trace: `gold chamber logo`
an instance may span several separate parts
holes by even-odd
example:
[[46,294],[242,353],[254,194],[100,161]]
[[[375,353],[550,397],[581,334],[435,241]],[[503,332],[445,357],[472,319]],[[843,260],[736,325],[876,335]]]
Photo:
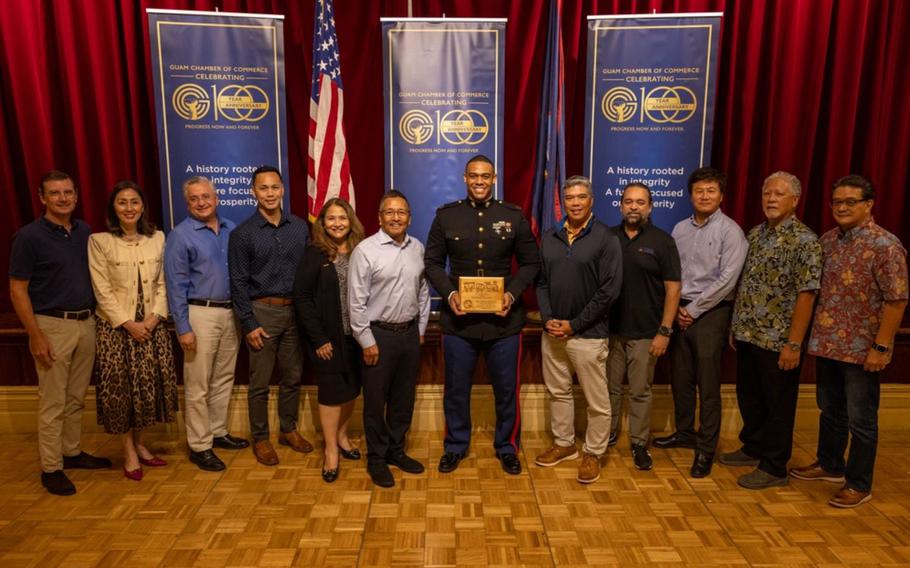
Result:
[[607,91],[602,99],[601,108],[605,117],[612,122],[621,123],[628,121],[635,115],[638,107],[638,102],[635,93],[629,89],[624,87],[616,87]]
[[414,145],[419,145],[423,144],[429,140],[433,134],[434,128],[432,117],[427,113],[421,110],[412,110],[405,113],[401,118],[399,122],[399,130],[400,134],[405,141]]
[[222,118],[235,122],[257,122],[266,116],[270,107],[268,95],[264,90],[256,86],[229,85],[218,90],[215,85],[211,85],[211,94],[199,85],[191,83],[179,85],[174,91],[172,97],[172,105],[176,113],[185,120],[196,121],[203,119],[207,116],[212,107],[212,102],[214,98],[214,121]]
[[266,92],[262,89],[253,85],[244,86],[238,85],[228,85],[219,91],[217,99],[217,105],[221,115],[228,120],[237,122],[241,121],[254,122],[258,121],[265,117],[269,109],[269,101]]
[[439,125],[439,132],[442,138],[454,145],[473,145],[480,144],[487,136],[489,132],[489,125],[486,117],[482,112],[475,110],[460,110],[456,109],[448,112],[442,116]]
[[644,100],[644,112],[651,120],[657,123],[681,123],[690,119],[696,111],[697,106],[696,97],[693,91],[683,86],[673,87],[662,86],[651,90]]
[[209,111],[211,106],[211,102],[206,91],[201,87],[195,84],[182,84],[174,92],[172,96],[172,104],[175,111],[178,115],[186,120],[190,120],[194,121],[199,120],[206,116]]

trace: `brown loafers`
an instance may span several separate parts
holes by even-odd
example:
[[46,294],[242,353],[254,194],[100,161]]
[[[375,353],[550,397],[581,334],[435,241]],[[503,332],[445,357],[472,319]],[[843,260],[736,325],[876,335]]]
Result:
[[278,464],[279,462],[278,456],[269,439],[257,441],[253,445],[253,452],[258,462],[264,465],[273,466]]
[[303,453],[307,453],[312,452],[314,448],[312,444],[308,441],[295,430],[287,433],[283,432],[279,434],[278,441],[279,444],[291,447],[295,451]]

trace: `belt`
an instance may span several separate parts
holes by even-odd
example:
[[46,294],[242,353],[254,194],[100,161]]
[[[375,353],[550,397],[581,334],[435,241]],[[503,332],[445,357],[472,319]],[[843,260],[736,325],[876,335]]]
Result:
[[253,299],[254,302],[270,305],[279,306],[289,306],[293,304],[293,300],[289,298],[267,296],[269,297],[262,297]]
[[395,332],[402,332],[407,330],[417,321],[413,319],[405,322],[396,323],[377,321],[371,321],[370,325],[379,329]]
[[66,310],[45,310],[37,313],[41,315],[53,317],[68,320],[77,320],[81,321],[90,318],[93,314],[93,309],[85,309],[83,310],[72,311]]
[[228,300],[224,301],[214,300],[188,299],[187,304],[206,307],[215,307],[219,308],[232,309],[232,301]]

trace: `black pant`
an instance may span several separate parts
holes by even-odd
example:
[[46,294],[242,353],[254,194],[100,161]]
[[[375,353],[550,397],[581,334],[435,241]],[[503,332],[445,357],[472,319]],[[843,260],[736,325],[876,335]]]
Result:
[[379,349],[379,360],[376,366],[364,366],[363,381],[364,411],[363,416],[368,462],[384,462],[387,455],[393,455],[404,451],[406,435],[411,425],[415,400],[415,394],[420,362],[420,348],[418,327],[415,321],[404,331],[388,331],[372,325],[371,329]]
[[795,414],[799,391],[800,366],[787,372],[778,368],[779,352],[763,349],[747,342],[737,341],[737,399],[743,422],[740,438],[745,453],[760,460],[759,469],[774,476],[783,477],[787,475],[787,464],[791,456]]
[[[723,303],[704,313],[687,330],[675,332],[671,346],[671,384],[674,402],[676,430],[683,439],[694,440],[698,452],[713,455],[718,443],[721,413],[720,387],[721,377],[721,358],[726,341],[732,308],[729,303]],[[696,402],[696,388],[700,404],[699,421],[700,427],[696,436],[694,429]]]

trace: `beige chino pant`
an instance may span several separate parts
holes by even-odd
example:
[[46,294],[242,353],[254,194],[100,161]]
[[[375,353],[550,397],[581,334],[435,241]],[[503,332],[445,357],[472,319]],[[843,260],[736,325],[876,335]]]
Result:
[[543,377],[551,399],[551,429],[556,444],[565,447],[575,445],[574,413],[574,403],[572,383],[572,374],[576,373],[587,402],[587,427],[583,451],[599,456],[606,452],[611,423],[611,410],[606,371],[606,361],[608,354],[608,339],[562,338],[553,338],[544,332],[542,339]]
[[66,320],[49,316],[35,315],[38,325],[47,338],[57,357],[49,369],[36,363],[39,386],[38,429],[39,455],[43,472],[49,473],[63,468],[63,456],[78,456],[81,452],[80,444],[85,394],[91,378],[95,353],[95,320],[91,317],[85,320]]
[[226,426],[229,404],[235,376],[235,367],[239,346],[237,324],[232,309],[189,305],[189,322],[196,337],[196,351],[184,351],[185,420],[188,445],[192,451],[197,452],[212,449],[212,437],[222,437],[228,433]]
[[650,430],[652,399],[652,385],[657,358],[649,354],[652,339],[630,339],[617,335],[610,335],[610,351],[607,364],[611,405],[614,411],[612,419],[612,431],[618,432],[620,423],[623,395],[623,379],[627,376],[629,385],[629,435],[632,444],[647,446],[650,436]]

